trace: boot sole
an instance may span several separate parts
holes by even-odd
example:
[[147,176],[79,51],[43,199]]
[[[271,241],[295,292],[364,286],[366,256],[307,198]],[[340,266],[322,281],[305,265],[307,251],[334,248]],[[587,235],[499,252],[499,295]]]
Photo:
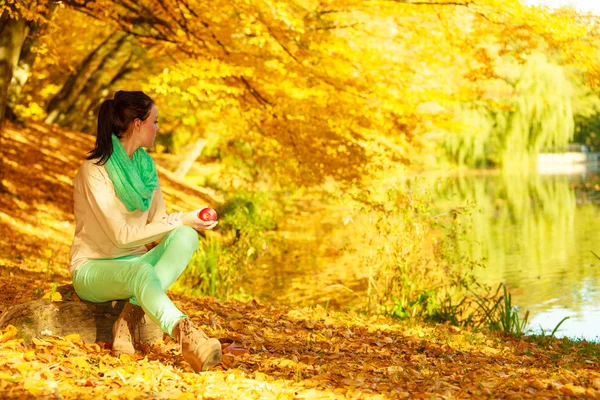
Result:
[[112,353],[114,357],[118,357],[123,354],[131,355],[136,353],[134,349],[133,350],[128,348],[123,350],[117,349],[119,350],[114,350],[114,347],[112,350]]
[[203,364],[201,369],[202,371],[206,371],[212,368],[218,364],[222,361],[222,353],[221,349],[217,349],[219,350],[214,350],[207,358]]
[[195,356],[191,354],[183,355],[185,360],[187,361],[195,372],[199,372],[208,370],[216,365],[221,362],[222,358],[222,352],[221,345],[219,341],[215,339],[208,339],[206,343],[203,346],[204,348],[200,355]]

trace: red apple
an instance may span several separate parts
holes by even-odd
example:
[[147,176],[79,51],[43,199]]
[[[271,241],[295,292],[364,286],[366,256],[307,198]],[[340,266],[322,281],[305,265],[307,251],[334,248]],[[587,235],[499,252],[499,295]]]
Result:
[[215,210],[211,208],[205,207],[198,213],[198,216],[201,220],[206,221],[217,221],[217,214]]

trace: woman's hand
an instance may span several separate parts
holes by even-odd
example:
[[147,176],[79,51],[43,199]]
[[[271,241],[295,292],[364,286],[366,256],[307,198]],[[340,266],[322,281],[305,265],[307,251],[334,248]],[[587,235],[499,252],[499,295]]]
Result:
[[217,221],[204,221],[199,218],[198,213],[205,207],[201,207],[193,211],[183,214],[181,218],[182,224],[190,226],[197,231],[213,229],[218,223]]
[[166,219],[167,217],[167,223],[170,225],[176,225],[182,222],[181,221],[181,220],[184,213],[182,212],[174,212],[176,213],[167,214]]

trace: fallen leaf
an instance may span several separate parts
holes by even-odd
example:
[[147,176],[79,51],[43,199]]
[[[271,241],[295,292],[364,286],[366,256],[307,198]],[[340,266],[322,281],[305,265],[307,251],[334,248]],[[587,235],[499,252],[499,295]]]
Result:
[[[45,294],[43,294],[45,295],[41,298],[48,299],[53,302],[63,301],[62,300],[62,295],[58,292],[49,292]],[[49,297],[53,296],[52,297],[52,298]]]
[[243,331],[247,324],[239,320],[232,320],[234,321],[230,321],[229,325],[234,331],[241,332]]
[[74,342],[81,342],[81,339],[79,334],[70,334],[63,337],[66,341],[67,340]]
[[12,325],[8,325],[2,332],[0,335],[0,343],[3,343],[14,338],[18,332],[16,328]]

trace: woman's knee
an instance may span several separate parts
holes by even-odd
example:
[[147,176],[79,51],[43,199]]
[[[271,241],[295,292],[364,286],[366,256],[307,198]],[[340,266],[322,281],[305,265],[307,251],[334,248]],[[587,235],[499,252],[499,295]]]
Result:
[[145,262],[136,262],[132,267],[131,273],[132,272],[130,284],[132,282],[134,287],[139,286],[144,286],[152,282],[156,281],[160,286],[160,281],[153,266],[149,263]]
[[186,225],[175,228],[173,232],[173,237],[170,244],[177,243],[177,246],[181,246],[182,250],[186,249],[192,252],[196,250],[198,246],[198,233],[191,227]]

